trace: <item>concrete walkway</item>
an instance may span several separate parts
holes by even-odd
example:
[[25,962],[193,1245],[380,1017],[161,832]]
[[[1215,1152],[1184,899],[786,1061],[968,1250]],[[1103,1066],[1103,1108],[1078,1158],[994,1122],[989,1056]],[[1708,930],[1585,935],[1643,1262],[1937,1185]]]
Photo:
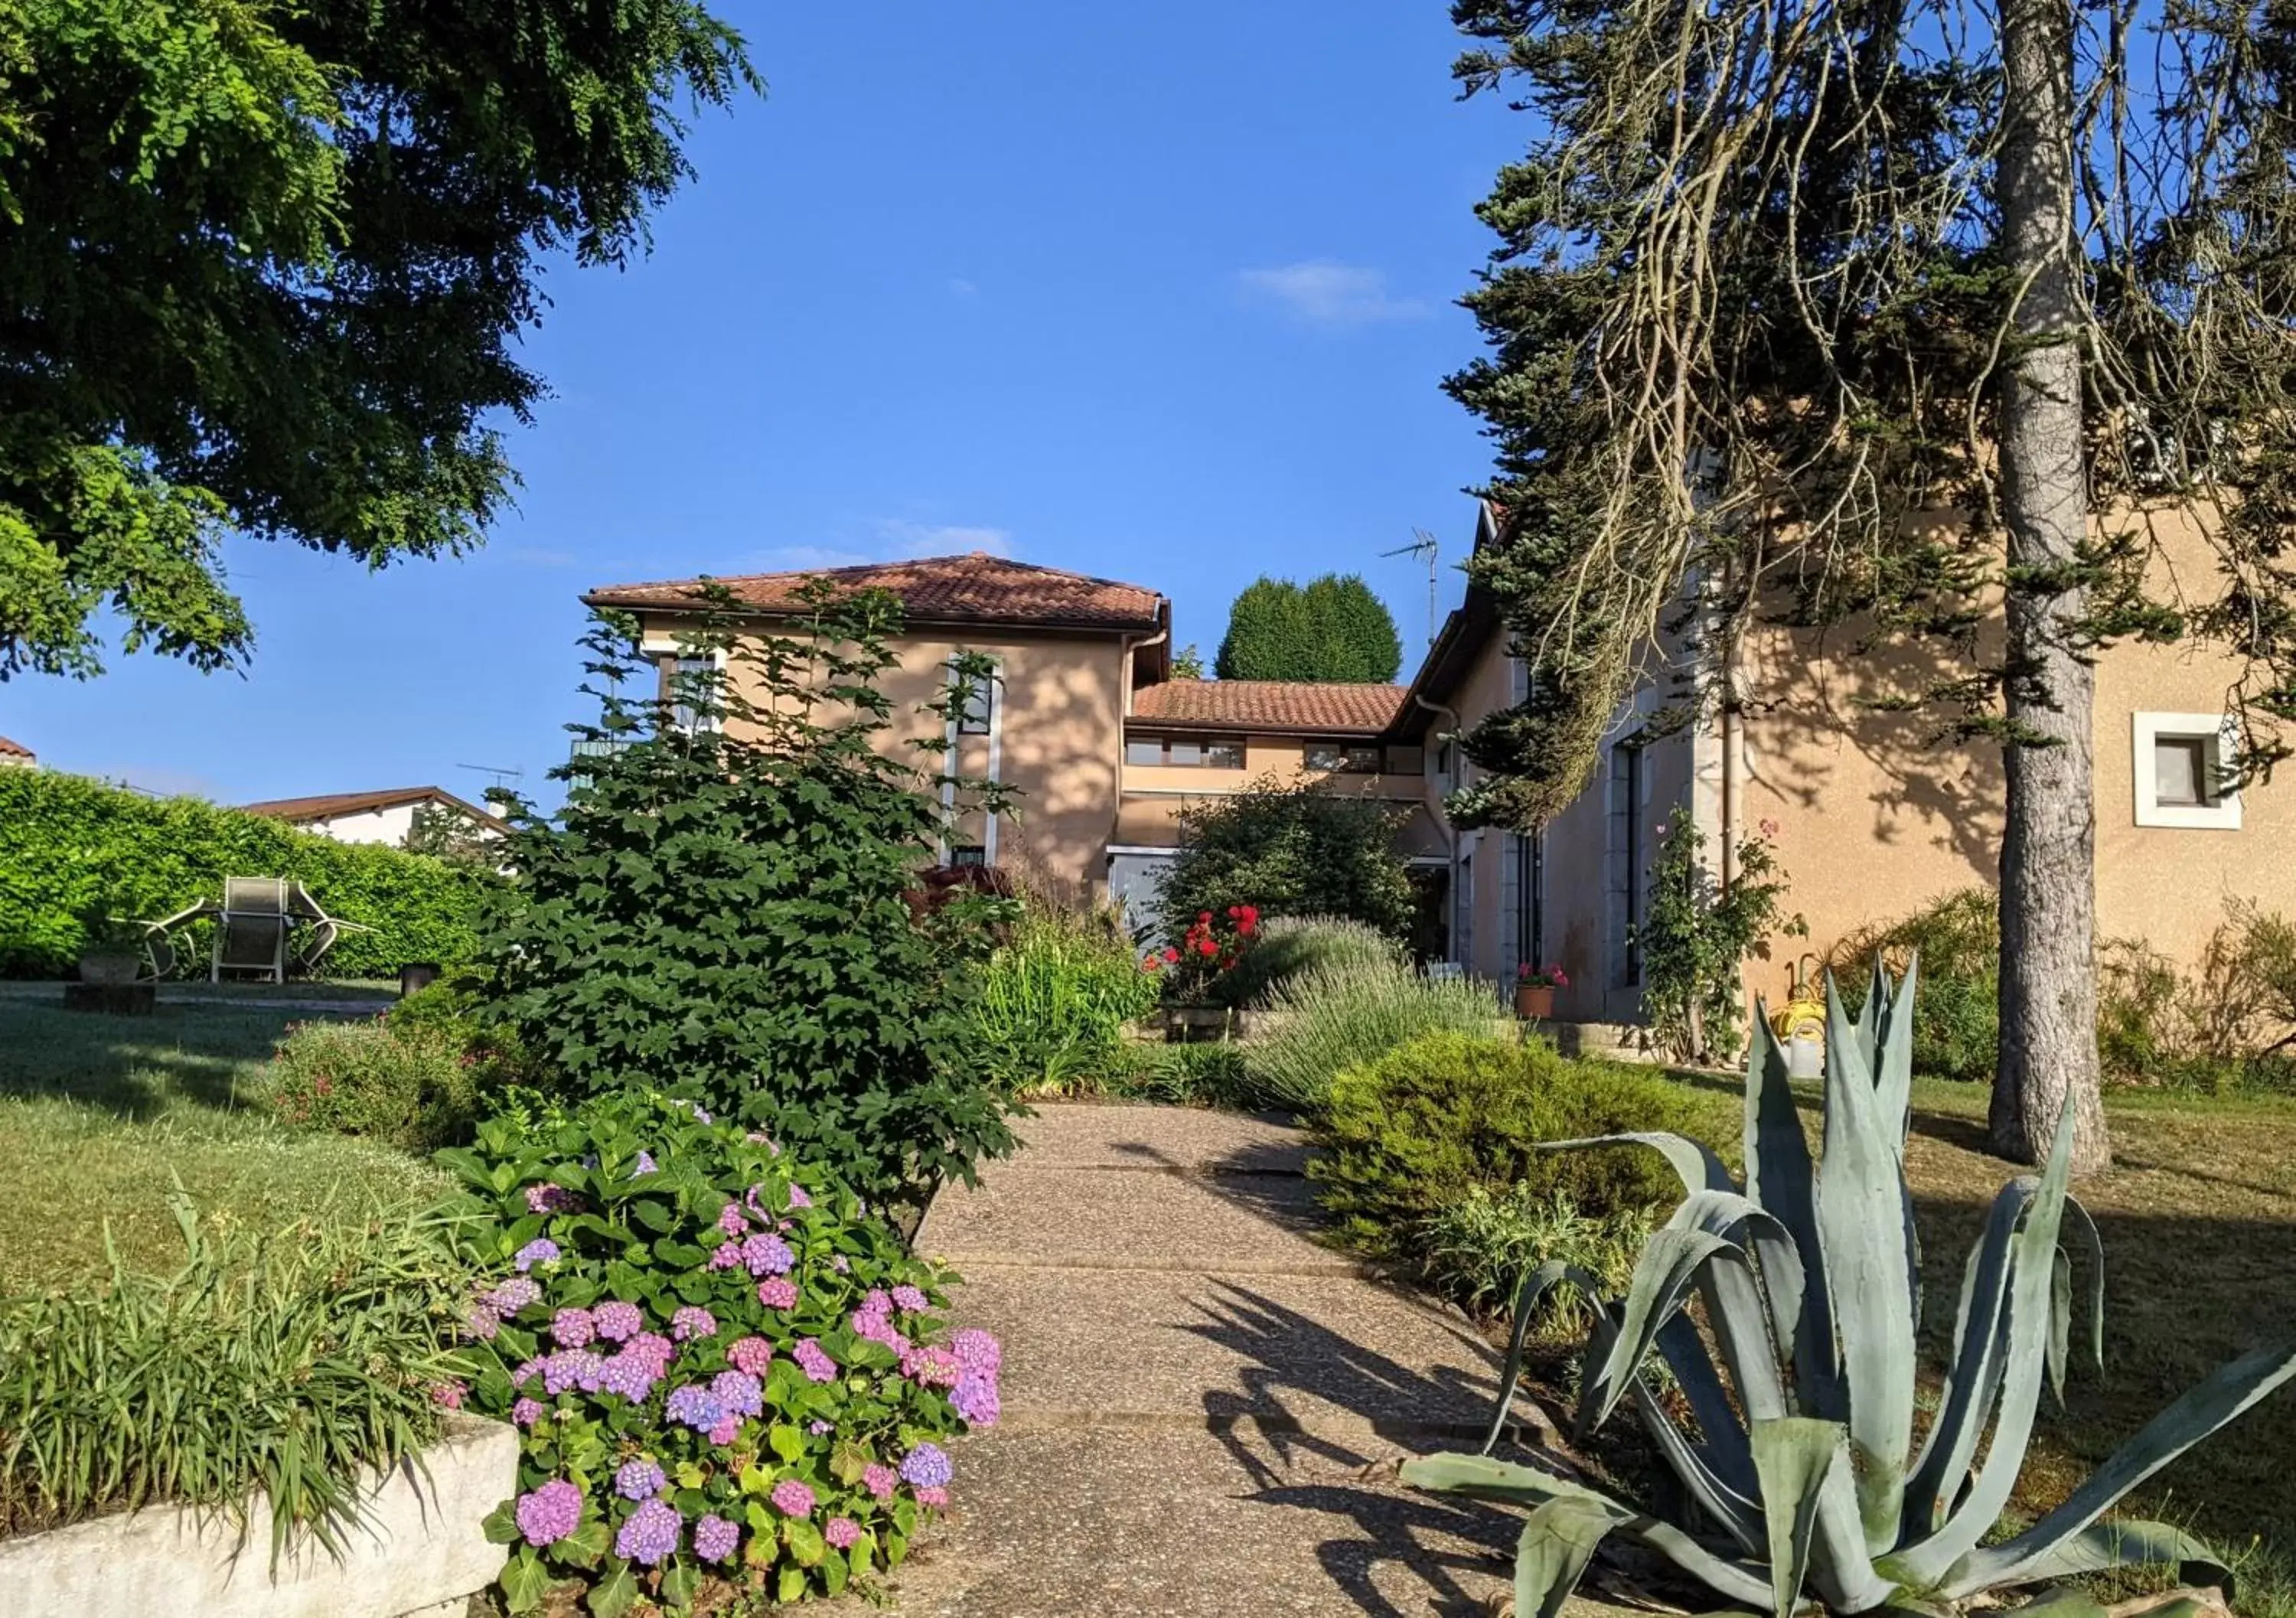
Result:
[[918,1246],[962,1270],[956,1318],[996,1332],[1004,1343],[1004,1420],[956,1446],[955,1512],[902,1570],[895,1597],[906,1618],[1075,1618],[1078,1615],[1475,1614],[1506,1589],[1517,1520],[1475,1503],[1420,1495],[1362,1473],[1368,1465],[1410,1451],[1475,1446],[1496,1391],[1496,1357],[1464,1323],[1375,1280],[1317,1241],[1299,1136],[1251,1118],[1166,1107],[1061,1104],[1023,1124],[1021,1154],[989,1169],[979,1191],[947,1190],[929,1212]]

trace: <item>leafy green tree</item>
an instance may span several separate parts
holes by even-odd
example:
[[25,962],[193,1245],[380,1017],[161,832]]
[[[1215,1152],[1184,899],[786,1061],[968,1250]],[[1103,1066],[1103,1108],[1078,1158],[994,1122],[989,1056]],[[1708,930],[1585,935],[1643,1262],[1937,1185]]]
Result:
[[[1882,0],[1846,9],[1794,0],[1454,0],[1453,19],[1473,41],[1455,71],[1468,91],[1502,93],[1538,120],[1479,211],[1499,238],[1488,271],[1467,298],[1490,348],[1447,384],[1493,438],[1505,531],[1472,562],[1531,666],[1529,701],[1475,728],[1464,750],[1492,776],[1458,804],[1462,819],[1526,827],[1548,820],[1585,785],[1605,727],[1669,632],[1688,643],[1692,702],[1713,709],[1741,628],[1759,619],[1856,623],[1871,667],[1926,667],[1879,702],[1935,710],[1939,727],[2005,749],[2001,1011],[1992,1138],[2006,1155],[2038,1162],[2065,1107],[2078,1113],[2077,1168],[2107,1160],[2095,1045],[2092,705],[2096,653],[2118,637],[2194,637],[2232,653],[2252,768],[2286,756],[2296,705],[2296,579],[2286,553],[2296,514],[2296,385],[2288,317],[2296,275],[2296,29],[2285,9],[2215,0],[2160,7],[2078,6],[2070,0]],[[2214,579],[2161,568],[2156,521],[2198,519],[2221,564]],[[2005,606],[2005,637],[1978,633]]]
[[1787,916],[1782,905],[1788,883],[1767,840],[1749,835],[1738,843],[1734,877],[1725,890],[1704,860],[1705,837],[1686,808],[1676,806],[1661,835],[1660,850],[1650,871],[1650,911],[1633,936],[1644,965],[1643,1006],[1653,1033],[1673,1058],[1718,1066],[1734,1059],[1743,1044],[1748,1010],[1742,969],[1748,958],[1767,958],[1767,940],[1772,935],[1802,936],[1808,929],[1800,915]]
[[1401,644],[1390,612],[1359,575],[1325,575],[1305,585],[1263,577],[1244,590],[1232,605],[1229,626],[1216,656],[1218,678],[1340,682],[1385,683],[1395,679],[1401,663]]
[[1395,850],[1394,834],[1402,815],[1376,802],[1335,793],[1310,782],[1287,786],[1267,777],[1237,793],[1194,804],[1179,813],[1183,845],[1164,875],[1158,899],[1166,936],[1177,940],[1202,911],[1223,916],[1230,906],[1253,905],[1266,916],[1332,916],[1362,921],[1400,940],[1408,937],[1414,916],[1414,896],[1406,865]]
[[246,659],[253,632],[217,560],[226,533],[288,540],[382,566],[397,557],[452,554],[477,543],[515,480],[494,421],[526,418],[545,385],[515,355],[513,339],[540,317],[539,257],[563,251],[583,265],[620,264],[644,244],[647,216],[688,174],[678,103],[724,104],[755,81],[740,36],[692,0],[516,0],[465,7],[398,0],[290,6],[266,0],[17,0],[0,11],[0,676],[25,669],[91,676],[102,668],[91,617],[108,605],[123,623],[123,641],[215,669]]
[[[844,595],[819,579],[807,587],[808,616],[786,634],[739,633],[722,586],[705,591],[691,644],[726,663],[681,677],[673,701],[629,699],[642,661],[633,623],[609,615],[587,639],[601,722],[570,727],[586,751],[554,775],[571,784],[554,822],[515,803],[506,851],[516,888],[488,916],[480,962],[498,976],[499,1011],[536,1060],[581,1091],[652,1089],[690,1099],[836,1166],[867,1197],[921,1204],[937,1184],[1013,1146],[999,1090],[973,1072],[967,1055],[964,983],[988,940],[966,897],[921,924],[910,901],[944,828],[940,776],[892,756],[895,709],[880,686],[901,620],[898,599],[880,590]],[[970,684],[953,678],[920,747],[938,752]],[[1000,805],[994,789],[960,783],[959,804]]]

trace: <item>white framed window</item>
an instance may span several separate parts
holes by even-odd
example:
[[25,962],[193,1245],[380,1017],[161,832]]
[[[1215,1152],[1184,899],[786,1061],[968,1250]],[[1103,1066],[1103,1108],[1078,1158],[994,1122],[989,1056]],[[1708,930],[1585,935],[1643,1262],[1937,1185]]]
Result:
[[2239,730],[2236,719],[2226,715],[2139,711],[2133,715],[2132,732],[2135,824],[2143,826],[2189,829],[2239,830],[2242,824],[2241,798],[2234,781],[2237,772]]
[[660,660],[661,696],[670,706],[672,726],[678,731],[692,734],[722,729],[722,715],[715,707],[722,697],[722,684],[713,693],[708,686],[713,672],[723,680],[726,661],[719,653],[683,651]]
[[958,735],[988,735],[991,734],[995,698],[995,677],[985,670],[970,676],[961,676],[953,671],[951,678],[965,678],[967,684],[957,728]]

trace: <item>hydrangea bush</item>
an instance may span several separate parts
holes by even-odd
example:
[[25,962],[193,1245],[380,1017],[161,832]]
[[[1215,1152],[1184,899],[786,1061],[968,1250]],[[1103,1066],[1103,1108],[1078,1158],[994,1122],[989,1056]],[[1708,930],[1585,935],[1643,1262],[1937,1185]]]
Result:
[[471,1189],[463,1234],[486,1278],[468,1306],[465,1383],[446,1394],[525,1433],[519,1492],[488,1519],[489,1537],[513,1548],[501,1582],[511,1612],[531,1610],[558,1581],[582,1580],[595,1618],[616,1618],[642,1597],[675,1608],[691,1606],[708,1580],[785,1602],[862,1585],[899,1562],[922,1514],[947,1504],[953,1465],[939,1440],[998,1417],[999,1345],[985,1332],[945,1333],[946,1274],[908,1254],[896,1234],[827,1174],[783,1158],[771,1140],[660,1096],[603,1099],[570,1119],[482,1123],[476,1148],[439,1154]]

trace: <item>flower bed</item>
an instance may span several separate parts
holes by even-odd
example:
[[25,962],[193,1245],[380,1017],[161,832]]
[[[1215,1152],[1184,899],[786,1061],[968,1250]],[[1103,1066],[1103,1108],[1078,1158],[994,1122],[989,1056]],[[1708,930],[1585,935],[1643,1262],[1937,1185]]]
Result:
[[530,1610],[558,1581],[581,1580],[597,1618],[617,1618],[641,1596],[681,1608],[726,1585],[785,1602],[870,1582],[900,1561],[922,1515],[946,1504],[953,1466],[939,1440],[998,1417],[998,1344],[979,1330],[944,1335],[947,1274],[909,1255],[894,1233],[822,1172],[783,1160],[769,1140],[650,1096],[614,1099],[538,1128],[505,1118],[481,1126],[477,1149],[440,1154],[475,1194],[464,1236],[492,1278],[470,1307],[470,1382],[447,1395],[513,1421],[525,1433],[520,1493],[488,1519],[489,1537],[515,1548],[501,1581],[511,1611]]

